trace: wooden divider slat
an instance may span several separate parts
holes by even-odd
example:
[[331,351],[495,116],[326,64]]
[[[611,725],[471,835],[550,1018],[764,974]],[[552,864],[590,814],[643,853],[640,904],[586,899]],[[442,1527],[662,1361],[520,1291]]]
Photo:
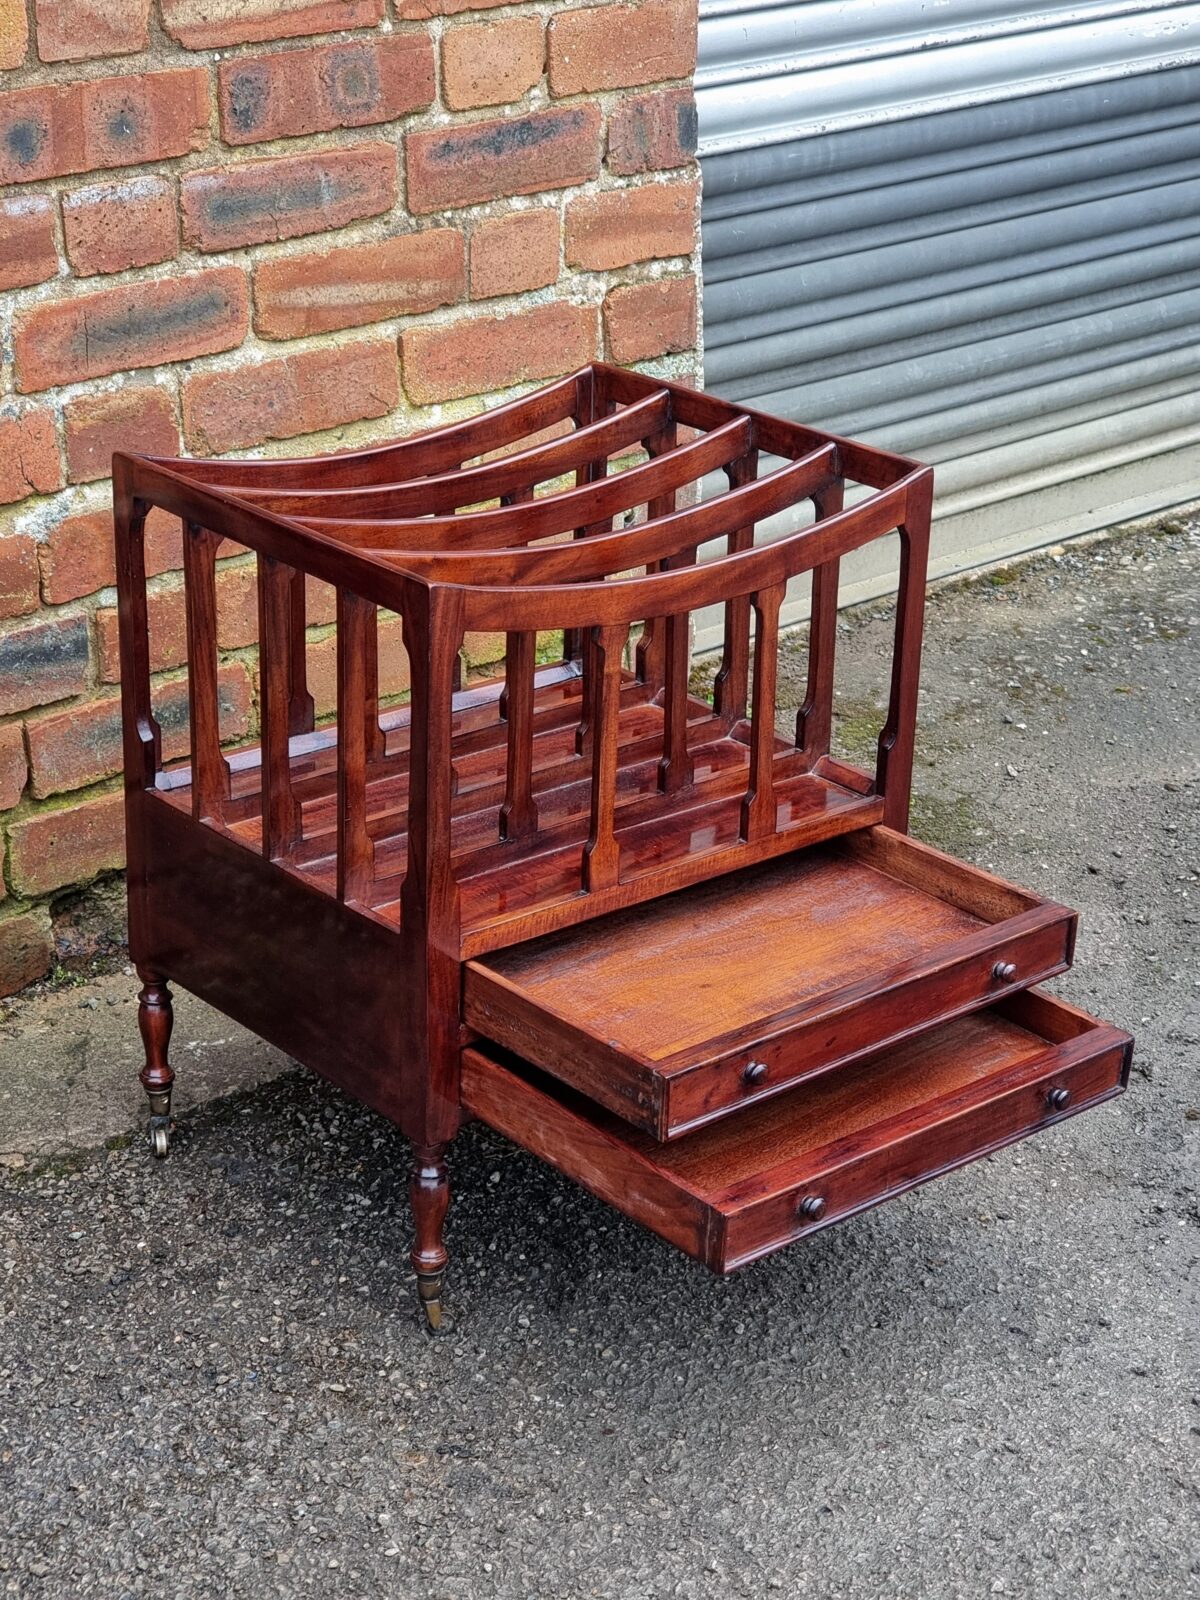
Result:
[[185,520],[183,541],[190,733],[193,771],[192,812],[197,820],[221,822],[230,790],[230,771],[221,750],[217,666],[216,551],[222,540],[219,534]]
[[337,592],[337,687],[338,709],[337,785],[337,898],[350,903],[368,901],[374,873],[374,846],[366,827],[366,772],[371,753],[370,726],[378,729],[372,640],[377,637],[377,607],[344,589]]
[[742,804],[741,836],[748,842],[755,842],[775,832],[775,801],[773,777],[779,614],[786,587],[786,583],[778,583],[757,593],[752,599],[755,616],[753,694],[748,785]]
[[502,841],[513,841],[529,837],[537,831],[538,813],[532,790],[534,679],[536,663],[536,635],[526,632],[508,634],[506,649],[506,703],[507,741],[505,797],[499,813],[499,834]]
[[263,819],[262,852],[270,861],[286,858],[301,837],[301,812],[293,792],[289,758],[289,731],[292,603],[291,598],[293,568],[260,553],[258,560],[260,711],[262,747]]
[[[797,714],[796,742],[812,765],[830,750],[836,646],[836,626],[840,577],[840,559],[835,558],[813,569],[807,675],[805,698]],[[838,480],[813,497],[819,521],[842,512],[844,505],[844,484]]]
[[583,887],[588,893],[614,886],[618,882],[620,853],[614,830],[618,752],[618,725],[622,654],[628,634],[626,625],[617,624],[591,629],[596,671],[595,717],[596,723],[592,763],[589,837],[583,853]]

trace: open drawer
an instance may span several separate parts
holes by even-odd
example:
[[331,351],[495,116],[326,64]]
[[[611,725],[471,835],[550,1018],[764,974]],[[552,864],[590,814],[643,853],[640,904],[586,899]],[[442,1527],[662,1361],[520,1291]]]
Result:
[[1053,998],[1032,991],[951,1022],[884,1054],[844,1069],[677,1141],[660,1144],[528,1065],[472,1047],[463,1051],[462,1092],[465,1110],[581,1183],[585,1188],[718,1272],[731,1269],[1120,1093],[1127,1080],[1132,1043],[1127,1035]]
[[1065,970],[1072,960],[1076,914],[884,827],[874,827],[571,929],[475,959],[464,970],[464,1018],[470,1029],[566,1082],[661,1141],[670,1138]]

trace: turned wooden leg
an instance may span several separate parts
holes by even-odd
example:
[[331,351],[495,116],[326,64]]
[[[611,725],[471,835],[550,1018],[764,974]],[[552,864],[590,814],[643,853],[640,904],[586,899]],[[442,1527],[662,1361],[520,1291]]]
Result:
[[410,1194],[414,1217],[415,1239],[410,1259],[417,1275],[418,1294],[429,1328],[436,1330],[441,1325],[441,1297],[444,1271],[448,1258],[443,1239],[443,1228],[450,1195],[444,1144],[429,1146],[414,1146]]
[[171,1097],[174,1074],[168,1062],[168,1048],[173,1022],[173,1012],[170,990],[165,980],[139,969],[144,986],[139,993],[138,1021],[145,1054],[145,1062],[139,1078],[146,1091],[150,1107],[149,1136],[150,1147],[155,1156],[164,1157],[168,1153],[171,1131]]

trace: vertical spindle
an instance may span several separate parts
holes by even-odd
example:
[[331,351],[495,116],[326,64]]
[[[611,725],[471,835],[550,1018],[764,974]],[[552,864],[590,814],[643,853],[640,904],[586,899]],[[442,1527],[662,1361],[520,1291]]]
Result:
[[[635,654],[635,670],[639,682],[661,686],[664,680],[666,644],[666,627],[664,618],[645,619]],[[670,420],[642,442],[650,460],[676,449],[678,442],[678,424]],[[652,521],[672,514],[676,508],[676,489],[670,489],[647,504],[647,520]],[[667,563],[662,562],[649,565],[647,571],[662,571]]]
[[[797,715],[796,742],[810,766],[830,751],[836,647],[836,630],[840,577],[840,560],[834,558],[813,570],[808,653],[808,668],[805,697]],[[818,521],[840,512],[844,504],[844,483],[838,480],[813,496]]]
[[373,698],[369,659],[369,640],[375,632],[377,609],[372,603],[339,588],[337,596],[337,892],[339,899],[351,903],[367,903],[374,873],[374,847],[367,828],[366,775],[370,752],[369,723]]
[[526,838],[536,832],[538,812],[532,789],[534,685],[536,634],[532,632],[516,632],[507,634],[506,675],[507,764],[505,797],[500,810],[499,833],[501,840],[510,841]]
[[779,616],[786,585],[782,582],[759,591],[752,599],[755,618],[752,715],[750,735],[750,761],[748,783],[741,810],[741,838],[752,843],[774,832],[776,817],[773,773],[778,650]]
[[301,814],[292,786],[289,753],[290,641],[292,569],[277,560],[260,554],[258,558],[258,585],[263,855],[274,861],[285,857],[291,852],[301,837]]
[[217,666],[216,552],[221,540],[218,534],[185,520],[183,541],[190,734],[192,762],[192,811],[197,820],[221,822],[230,790],[230,771],[221,750]]
[[[714,682],[713,701],[714,710],[728,729],[746,717],[749,683],[750,597],[744,595],[732,597],[725,604],[722,661]],[[758,451],[753,449],[726,468],[728,487],[732,491],[756,480],[758,472]],[[750,524],[730,532],[727,541],[727,554],[736,554],[753,547],[754,525]]]
[[884,822],[887,826],[904,833],[908,826],[930,531],[933,484],[932,469],[928,469],[908,488],[904,519],[900,527],[901,556],[888,715],[879,740],[875,787],[885,798]]
[[312,731],[315,725],[315,703],[307,688],[306,628],[307,624],[306,575],[300,568],[292,571],[290,594],[291,608],[289,623],[290,667],[289,734],[298,735]]
[[[664,636],[665,676],[663,695],[663,752],[658,769],[658,789],[664,793],[673,793],[691,783],[694,770],[687,746],[690,658],[690,613],[685,612],[667,617]],[[682,552],[666,564],[672,568],[694,564],[696,550]]]
[[592,757],[589,837],[583,853],[583,889],[588,893],[616,885],[619,877],[620,850],[614,832],[617,775],[622,654],[628,633],[628,626],[617,624],[590,629],[596,669],[595,728]]

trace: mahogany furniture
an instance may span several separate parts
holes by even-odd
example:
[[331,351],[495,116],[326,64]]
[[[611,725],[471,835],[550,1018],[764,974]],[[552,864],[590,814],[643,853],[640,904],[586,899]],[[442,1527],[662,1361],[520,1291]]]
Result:
[[[440,1321],[449,1143],[467,1118],[480,1118],[712,1268],[722,1272],[1118,1093],[1128,1078],[1130,1039],[1031,987],[1071,963],[1075,914],[906,837],[932,484],[928,467],[665,382],[599,364],[477,418],[374,449],[300,461],[115,460],[131,949],[138,968],[152,1149],[165,1155],[171,1134],[170,981],[182,984],[396,1122],[413,1144],[414,1270],[429,1323]],[[897,533],[901,552],[889,702],[873,774],[830,754],[839,563],[850,551]],[[165,761],[153,703],[144,532],[153,506],[182,519],[190,717],[187,756]],[[219,730],[217,555],[243,546],[257,558],[260,742],[227,752]],[[794,731],[777,726],[777,642],[786,586],[813,574],[807,685]],[[306,654],[314,579],[336,590],[336,718],[318,727]],[[691,688],[690,622],[700,608],[719,608],[725,642],[711,695]],[[506,637],[503,675],[461,687],[463,638],[495,631]],[[411,688],[380,677],[380,612],[400,617]]]

